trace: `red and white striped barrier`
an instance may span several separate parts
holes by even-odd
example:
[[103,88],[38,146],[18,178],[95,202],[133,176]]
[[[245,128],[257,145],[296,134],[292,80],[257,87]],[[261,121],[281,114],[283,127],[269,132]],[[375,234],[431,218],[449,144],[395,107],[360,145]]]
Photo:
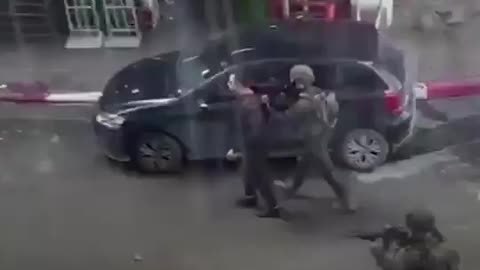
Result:
[[[97,102],[102,93],[100,92],[76,92],[54,93],[50,92],[47,84],[40,82],[33,82],[31,83],[12,83],[0,84],[0,102],[29,103],[44,103],[63,104],[80,103],[89,104]],[[470,80],[443,82],[441,81],[437,82],[417,83],[415,87],[415,93],[416,99],[423,100],[429,100],[468,96],[480,95],[480,79]]]

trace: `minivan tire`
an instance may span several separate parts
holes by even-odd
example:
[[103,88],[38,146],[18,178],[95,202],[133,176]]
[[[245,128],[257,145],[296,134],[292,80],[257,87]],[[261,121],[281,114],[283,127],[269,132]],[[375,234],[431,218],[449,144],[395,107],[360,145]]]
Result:
[[170,136],[160,133],[147,133],[139,135],[132,150],[132,161],[135,168],[141,172],[148,173],[167,173],[180,171],[184,166],[183,150],[179,142]]
[[370,171],[381,165],[386,161],[389,154],[389,145],[384,136],[375,130],[369,129],[353,129],[345,135],[339,146],[339,157],[344,164],[350,168],[359,171]]

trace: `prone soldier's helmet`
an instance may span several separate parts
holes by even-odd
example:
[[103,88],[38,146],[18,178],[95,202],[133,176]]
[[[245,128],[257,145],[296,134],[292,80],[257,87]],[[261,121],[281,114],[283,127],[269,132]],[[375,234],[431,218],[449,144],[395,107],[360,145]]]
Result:
[[295,83],[297,87],[301,87],[300,88],[304,87],[305,88],[312,85],[313,84],[315,80],[315,76],[313,71],[312,68],[307,65],[294,65],[290,70],[290,82]]
[[428,233],[436,230],[435,219],[433,213],[427,210],[423,210],[417,209],[407,213],[405,218],[407,227],[413,232],[420,233]]

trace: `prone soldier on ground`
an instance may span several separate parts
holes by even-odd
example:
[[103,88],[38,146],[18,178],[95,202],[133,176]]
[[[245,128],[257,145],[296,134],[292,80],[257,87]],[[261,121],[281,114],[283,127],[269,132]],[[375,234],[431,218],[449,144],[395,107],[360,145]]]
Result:
[[371,241],[375,241],[370,249],[371,253],[375,260],[378,267],[384,270],[458,270],[460,263],[460,256],[456,251],[445,246],[445,238],[439,231],[435,224],[435,218],[432,213],[426,210],[415,210],[408,213],[405,218],[406,227],[391,227],[389,226],[380,232],[355,234],[354,236],[363,239]]

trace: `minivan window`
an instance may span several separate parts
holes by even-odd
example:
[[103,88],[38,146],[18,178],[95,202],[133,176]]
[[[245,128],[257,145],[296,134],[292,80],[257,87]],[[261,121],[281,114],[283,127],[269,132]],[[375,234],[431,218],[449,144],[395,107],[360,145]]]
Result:
[[195,91],[195,94],[198,99],[202,99],[208,103],[216,103],[229,102],[235,100],[235,95],[228,89],[227,84],[228,78],[231,73],[227,72],[223,72],[217,75],[216,74],[216,79],[208,81],[203,85],[201,87],[198,91]]
[[192,56],[194,57],[189,57],[182,60],[178,63],[177,68],[177,77],[179,84],[180,88],[185,90],[195,88],[202,84],[205,81],[207,73],[212,72],[206,64],[197,56]]
[[337,87],[336,82],[337,76],[336,67],[334,64],[330,63],[323,63],[321,64],[315,64],[311,65],[314,71],[315,79],[315,85],[320,88],[323,89],[335,90]]
[[339,72],[338,74],[339,78],[338,82],[341,88],[348,89],[358,89],[366,91],[383,90],[387,89],[388,87],[384,81],[378,76],[375,71],[368,67],[364,65],[355,63],[349,63],[345,64],[341,64],[339,67]]

